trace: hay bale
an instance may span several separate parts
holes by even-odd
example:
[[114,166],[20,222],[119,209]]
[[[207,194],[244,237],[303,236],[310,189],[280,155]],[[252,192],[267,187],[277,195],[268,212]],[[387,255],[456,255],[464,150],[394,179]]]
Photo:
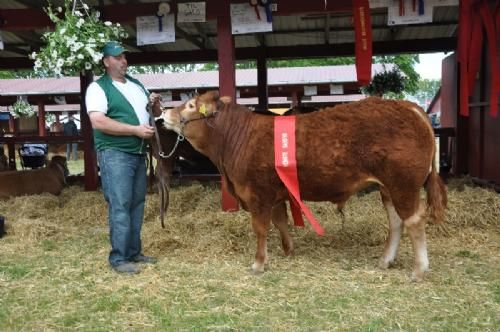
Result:
[[[255,239],[251,227],[249,213],[241,210],[232,214],[220,211],[220,190],[214,185],[202,185],[196,183],[188,186],[172,188],[170,198],[170,206],[167,216],[166,230],[160,227],[159,214],[159,194],[149,194],[146,201],[143,235],[143,246],[147,252],[163,254],[180,250],[188,250],[197,253],[203,252],[209,255],[228,255],[244,252],[252,253],[255,247]],[[63,190],[62,194],[58,197],[47,194],[12,198],[7,201],[0,202],[0,211],[5,216],[8,235],[14,237],[25,246],[34,244],[45,239],[62,239],[83,234],[90,236],[101,235],[106,237],[108,232],[107,217],[107,206],[101,192],[85,192],[81,187],[73,186]],[[345,219],[336,210],[335,205],[327,202],[308,202],[313,212],[326,231],[327,236],[319,239],[308,225],[304,229],[291,228],[292,236],[301,246],[322,247],[336,247],[377,246],[384,242],[387,232],[387,217],[377,191],[353,196],[344,209]],[[500,195],[491,190],[481,188],[463,180],[459,182],[451,181],[448,185],[449,206],[447,211],[446,224],[451,233],[458,234],[465,228],[498,228],[500,224]],[[270,250],[280,249],[279,233],[272,226],[268,243]],[[440,236],[431,225],[429,235]]]

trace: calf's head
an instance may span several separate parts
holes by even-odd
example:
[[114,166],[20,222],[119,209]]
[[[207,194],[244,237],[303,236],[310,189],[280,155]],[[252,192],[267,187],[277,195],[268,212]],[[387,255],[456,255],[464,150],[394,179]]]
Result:
[[63,175],[64,182],[66,182],[65,180],[66,178],[69,174],[69,170],[68,170],[66,157],[57,155],[56,155],[54,156],[53,156],[48,166],[49,167],[56,169]]
[[185,125],[190,122],[204,119],[215,115],[219,111],[223,109],[225,104],[229,104],[231,101],[231,97],[219,97],[218,91],[210,91],[189,100],[185,103],[175,108],[164,110],[160,118],[164,120],[162,125],[167,129],[172,130],[180,134],[183,134],[183,130]]

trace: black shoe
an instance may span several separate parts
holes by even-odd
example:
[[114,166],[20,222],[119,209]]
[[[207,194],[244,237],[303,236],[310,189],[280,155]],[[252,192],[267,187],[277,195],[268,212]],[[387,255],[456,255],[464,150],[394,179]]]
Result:
[[135,265],[135,264],[128,262],[126,262],[112,267],[115,271],[119,273],[130,274],[136,274],[140,272],[140,268]]
[[140,254],[131,259],[132,262],[140,263],[144,263],[153,264],[157,263],[157,258],[149,256],[145,256],[145,255]]

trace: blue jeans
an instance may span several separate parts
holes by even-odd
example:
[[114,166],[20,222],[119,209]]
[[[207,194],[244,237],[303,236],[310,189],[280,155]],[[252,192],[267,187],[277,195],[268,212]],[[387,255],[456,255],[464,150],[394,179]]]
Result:
[[71,155],[71,151],[73,151],[73,160],[78,160],[78,143],[68,143],[67,145],[66,158],[69,162]]
[[109,255],[109,262],[113,267],[127,262],[141,253],[141,229],[143,220],[145,199],[147,186],[146,163],[144,155],[132,154],[110,149],[98,151],[97,154],[100,170],[103,193],[108,205],[111,251]]

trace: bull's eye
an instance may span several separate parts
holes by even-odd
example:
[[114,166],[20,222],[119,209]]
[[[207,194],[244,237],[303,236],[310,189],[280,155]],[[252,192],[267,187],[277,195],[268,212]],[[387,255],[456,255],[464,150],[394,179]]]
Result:
[[191,109],[195,107],[196,106],[192,103],[189,103],[188,107],[189,105],[189,109],[190,107]]

